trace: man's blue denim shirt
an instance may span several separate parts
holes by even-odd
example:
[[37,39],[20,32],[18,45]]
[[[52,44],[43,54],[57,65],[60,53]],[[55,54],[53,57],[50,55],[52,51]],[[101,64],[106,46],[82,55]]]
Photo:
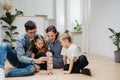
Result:
[[34,61],[33,57],[32,59],[31,57],[30,59],[31,51],[29,51],[30,43],[30,39],[27,34],[28,33],[26,33],[21,35],[17,38],[16,42],[16,46],[17,56],[19,61],[25,63],[33,63]]

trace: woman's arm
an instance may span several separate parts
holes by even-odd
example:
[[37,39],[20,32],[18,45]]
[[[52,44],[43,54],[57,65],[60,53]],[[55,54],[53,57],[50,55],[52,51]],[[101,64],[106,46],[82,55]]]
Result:
[[74,62],[76,57],[72,57],[70,60],[69,70],[68,71],[64,71],[65,74],[70,74],[72,70]]

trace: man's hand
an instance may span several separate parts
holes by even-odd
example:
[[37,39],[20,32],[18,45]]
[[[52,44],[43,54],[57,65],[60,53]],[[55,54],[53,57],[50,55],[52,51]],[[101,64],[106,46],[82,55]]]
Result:
[[36,64],[40,64],[44,63],[49,59],[46,57],[41,57],[37,59],[33,62]]

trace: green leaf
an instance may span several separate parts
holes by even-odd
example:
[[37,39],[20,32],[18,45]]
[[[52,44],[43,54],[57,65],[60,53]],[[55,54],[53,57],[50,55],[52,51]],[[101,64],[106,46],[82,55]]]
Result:
[[15,19],[17,15],[15,14],[16,15],[11,15],[11,22],[12,24]]
[[107,28],[114,34],[115,34],[115,31],[111,28]]
[[9,24],[11,25],[15,19],[17,17],[15,15],[11,15],[7,17],[9,20]]
[[115,34],[118,35],[116,36],[120,37],[120,32]]
[[10,14],[9,16],[5,16],[1,17],[1,21],[2,20],[9,24],[10,25],[11,25],[17,16],[17,14],[13,15]]
[[3,25],[5,26],[1,26],[4,28],[8,28],[10,27]]
[[78,22],[79,21],[75,20],[76,24],[78,24]]
[[5,16],[6,17],[1,17],[1,21],[2,20],[7,23],[10,24],[10,20]]
[[10,29],[12,31],[18,28],[16,27],[18,26],[11,26]]
[[16,39],[11,39],[12,42],[16,42]]
[[18,32],[14,32],[13,34],[20,34]]
[[10,41],[6,39],[3,39],[4,42],[9,42],[10,44]]
[[112,40],[114,45],[118,48],[117,49],[116,51],[120,50],[120,32],[116,32],[111,28],[107,28],[114,34],[110,36],[109,36]]
[[7,36],[11,37],[11,35],[8,31],[4,32],[7,34],[5,35],[9,35]]
[[76,29],[76,27],[73,28]]

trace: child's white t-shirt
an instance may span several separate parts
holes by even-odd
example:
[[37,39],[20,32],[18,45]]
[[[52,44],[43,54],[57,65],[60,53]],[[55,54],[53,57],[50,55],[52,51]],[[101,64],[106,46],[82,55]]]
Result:
[[61,55],[68,57],[67,58],[67,64],[71,63],[70,62],[70,60],[72,57],[76,57],[75,62],[76,62],[80,55],[79,51],[76,45],[75,44],[71,44],[68,48],[63,48],[65,47],[62,48]]

